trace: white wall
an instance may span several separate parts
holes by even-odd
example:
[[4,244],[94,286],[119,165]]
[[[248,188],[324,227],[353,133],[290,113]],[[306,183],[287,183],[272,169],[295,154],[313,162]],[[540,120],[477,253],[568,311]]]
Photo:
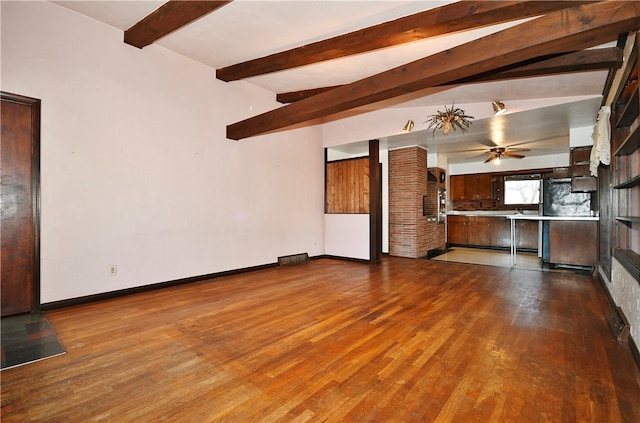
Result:
[[368,260],[370,259],[369,242],[369,238],[370,218],[369,214],[325,214],[325,251],[328,255]]
[[[140,50],[122,43],[123,32],[48,2],[2,2],[2,39],[1,90],[42,99],[41,176],[42,215],[41,220],[41,299],[43,303],[205,274],[276,262],[278,256],[306,252],[312,256],[324,253],[323,182],[323,151],[320,127],[310,127],[237,142],[225,139],[225,125],[278,106],[273,95],[245,82],[224,83],[215,79],[215,70],[155,45]],[[118,276],[108,276],[108,265],[117,265]]]
[[592,126],[588,126],[586,127],[570,128],[569,141],[570,148],[586,146],[593,146],[593,140],[592,136],[594,127]]

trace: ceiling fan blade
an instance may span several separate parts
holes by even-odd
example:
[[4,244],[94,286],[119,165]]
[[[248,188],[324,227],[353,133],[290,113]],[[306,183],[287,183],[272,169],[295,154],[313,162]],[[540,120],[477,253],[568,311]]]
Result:
[[509,152],[522,152],[531,151],[530,149],[522,148],[516,148],[506,147],[506,150]]
[[517,154],[514,154],[509,152],[505,152],[504,154],[503,152],[503,156],[508,157],[521,159],[525,157],[525,156]]
[[494,146],[495,147],[490,148],[486,147],[478,148],[472,148],[461,150],[450,151],[449,153],[456,153],[476,152],[483,152],[488,153],[494,148],[498,148]]
[[488,159],[483,162],[486,163],[490,162],[496,158],[495,154],[494,156],[493,154],[492,156],[488,158]]
[[489,153],[488,152],[484,152],[486,153],[478,154],[474,155],[465,159],[466,160],[473,160],[478,158],[479,157],[484,156]]
[[[499,146],[493,141],[489,139],[486,139],[482,140],[477,140],[476,142],[490,148],[491,148]],[[485,149],[486,151],[486,148]]]
[[521,142],[517,143],[509,144],[510,147],[512,147],[529,144],[539,143],[539,142],[547,140],[548,139],[540,139],[536,140],[533,140]]

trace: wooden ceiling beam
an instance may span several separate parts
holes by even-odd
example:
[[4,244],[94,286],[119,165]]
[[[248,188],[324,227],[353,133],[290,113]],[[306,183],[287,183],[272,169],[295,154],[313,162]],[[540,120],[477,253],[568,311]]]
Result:
[[225,67],[216,70],[216,77],[227,82],[357,54],[450,33],[535,16],[579,4],[590,3],[587,1],[462,1],[446,5],[352,32],[285,51]]
[[[620,48],[613,47],[579,51],[541,59],[531,63],[518,65],[506,70],[491,72],[486,75],[477,75],[458,81],[454,81],[446,85],[492,81],[497,81],[511,79],[544,76],[575,72],[614,69],[622,66],[623,54]],[[276,94],[276,100],[281,103],[292,103],[332,89],[339,86],[330,86]]]
[[192,0],[188,1],[178,0],[170,0],[130,28],[125,31],[124,36],[124,42],[136,47],[141,48],[151,44],[157,40],[215,10],[233,1],[200,1]]
[[581,50],[614,40],[622,33],[638,30],[640,26],[640,1],[604,1],[556,11],[504,30],[367,78],[331,90],[227,126],[227,138],[238,140],[271,132],[383,100],[482,74],[541,56]]

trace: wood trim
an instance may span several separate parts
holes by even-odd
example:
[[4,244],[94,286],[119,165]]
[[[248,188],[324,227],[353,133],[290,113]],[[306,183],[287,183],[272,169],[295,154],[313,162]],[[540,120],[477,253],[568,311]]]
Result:
[[124,32],[124,42],[135,47],[142,48],[175,31],[182,27],[227,4],[233,1],[197,1],[169,0],[153,12]]
[[[157,290],[175,286],[199,282],[229,276],[242,274],[271,268],[275,267],[279,267],[278,263],[267,264],[207,274],[152,284],[85,296],[45,303],[40,306],[43,311],[48,311],[63,308],[83,305],[95,302],[108,300],[135,294]],[[324,254],[308,258],[313,260],[329,258],[364,263],[369,263],[369,261],[361,259],[329,255]]]
[[[617,69],[622,65],[623,53],[619,47],[610,47],[573,52],[551,57],[540,58],[501,70],[484,75],[477,75],[461,80],[452,82],[444,85],[466,84],[541,76],[567,73],[609,69]],[[338,86],[329,86],[277,94],[275,99],[281,103],[291,103],[335,88]]]
[[601,2],[558,11],[407,64],[352,83],[244,120],[227,126],[227,137],[236,140],[268,133],[369,104],[485,73],[541,56],[585,49],[617,38],[619,33],[640,28],[640,2]]
[[450,33],[526,18],[580,4],[590,3],[586,1],[559,2],[543,1],[465,1],[442,6],[320,41],[277,53],[222,68],[216,70],[216,77],[227,82],[302,66],[380,49]]
[[369,140],[369,206],[370,226],[369,230],[370,246],[370,261],[373,263],[380,263],[380,256],[382,249],[382,229],[381,224],[382,216],[381,193],[381,176],[379,154],[379,140]]
[[33,272],[32,313],[41,309],[40,299],[41,286],[40,273],[41,205],[41,177],[40,168],[41,158],[40,154],[41,138],[41,100],[36,98],[29,97],[8,92],[0,91],[0,99],[4,101],[25,105],[31,108],[32,116],[32,132],[33,136],[32,145],[32,200],[34,245],[33,250]]
[[[51,310],[97,302],[139,293],[145,292],[181,285],[209,280],[227,276],[262,270],[274,267],[278,267],[278,263],[272,263],[261,265],[219,272],[157,283],[96,294],[57,301],[42,304],[42,310]],[[315,259],[319,257],[313,257],[310,259]]]
[[316,258],[324,258],[340,260],[359,263],[366,264],[371,264],[371,260],[361,259],[357,258],[340,256],[330,255],[324,254],[326,255],[319,256]]
[[327,191],[328,185],[327,176],[328,154],[328,148],[324,147],[324,165],[323,169],[324,173],[324,193],[323,191],[324,197],[324,213],[327,214],[328,212],[328,198]]

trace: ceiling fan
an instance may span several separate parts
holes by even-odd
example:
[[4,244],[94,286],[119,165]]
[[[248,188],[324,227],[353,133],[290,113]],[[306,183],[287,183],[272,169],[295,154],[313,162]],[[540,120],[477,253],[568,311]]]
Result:
[[508,146],[504,147],[491,147],[484,153],[490,156],[483,162],[486,163],[490,162],[494,160],[499,160],[503,158],[514,158],[521,159],[526,156],[516,153],[526,152],[531,150],[530,149],[520,148],[515,148]]

